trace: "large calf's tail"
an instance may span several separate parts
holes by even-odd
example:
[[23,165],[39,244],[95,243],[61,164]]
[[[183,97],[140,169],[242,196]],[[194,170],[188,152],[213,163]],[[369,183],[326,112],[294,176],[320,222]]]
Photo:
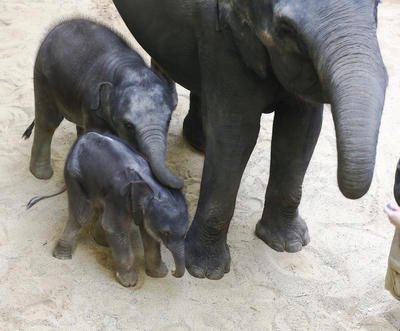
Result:
[[53,194],[44,196],[36,196],[31,199],[28,203],[26,207],[28,209],[29,209],[33,206],[40,201],[44,199],[50,198],[58,195],[66,191],[67,189],[66,185],[64,185],[59,191]]
[[30,137],[34,127],[35,123],[35,121],[33,121],[25,131],[22,136],[25,140],[29,138]]

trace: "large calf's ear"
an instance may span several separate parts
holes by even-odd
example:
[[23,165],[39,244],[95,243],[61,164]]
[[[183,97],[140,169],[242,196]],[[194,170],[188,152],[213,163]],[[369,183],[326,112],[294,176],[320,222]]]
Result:
[[113,84],[109,82],[101,82],[98,86],[92,97],[91,104],[91,109],[97,113],[101,117],[106,119],[110,118],[111,112],[111,95],[113,87]]

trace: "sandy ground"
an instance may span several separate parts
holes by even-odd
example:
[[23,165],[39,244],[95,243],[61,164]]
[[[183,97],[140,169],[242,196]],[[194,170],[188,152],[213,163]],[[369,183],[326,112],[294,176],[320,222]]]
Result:
[[[380,41],[390,80],[382,123],[375,176],[371,189],[365,197],[356,201],[346,200],[339,192],[336,182],[336,151],[334,130],[330,112],[326,110],[322,133],[305,181],[301,210],[308,223],[312,241],[302,252],[294,254],[276,253],[255,237],[253,228],[261,215],[268,174],[270,135],[273,115],[264,116],[259,141],[244,175],[229,236],[232,259],[231,272],[219,281],[198,280],[187,274],[179,280],[169,275],[164,279],[151,279],[142,273],[139,289],[122,288],[114,278],[113,264],[109,250],[96,245],[87,232],[83,232],[72,261],[58,261],[51,256],[51,251],[67,217],[66,195],[42,203],[29,212],[23,207],[33,195],[51,192],[63,185],[62,170],[66,154],[75,138],[74,125],[64,122],[58,130],[53,143],[54,178],[47,181],[36,180],[28,171],[31,141],[22,141],[21,134],[33,118],[32,68],[36,50],[43,36],[52,24],[63,18],[78,14],[94,17],[113,26],[135,43],[109,0],[35,0],[2,0],[0,6],[0,211],[0,330],[92,329],[189,330],[215,329],[312,330],[398,330],[400,326],[400,305],[383,289],[387,258],[393,231],[382,211],[383,205],[391,199],[395,165],[400,153],[400,116],[397,112],[400,104],[400,0],[385,0],[380,7]],[[196,206],[203,158],[189,147],[181,138],[181,124],[188,107],[188,92],[179,88],[179,105],[173,119],[170,135],[169,165],[185,180],[185,189],[192,216]],[[163,251],[168,267],[173,268],[171,256]],[[144,263],[139,251],[138,265]]]

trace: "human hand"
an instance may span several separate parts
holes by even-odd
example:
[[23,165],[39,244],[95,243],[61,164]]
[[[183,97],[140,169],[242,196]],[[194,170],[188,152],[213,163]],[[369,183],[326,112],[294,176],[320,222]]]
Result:
[[395,226],[400,228],[400,207],[395,203],[390,203],[385,206],[384,211],[387,214],[390,221]]

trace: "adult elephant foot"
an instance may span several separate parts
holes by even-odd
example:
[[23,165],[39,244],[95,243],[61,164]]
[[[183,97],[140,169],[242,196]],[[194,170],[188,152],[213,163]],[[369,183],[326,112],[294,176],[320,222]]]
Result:
[[310,242],[310,239],[307,226],[304,220],[298,215],[294,219],[289,221],[286,219],[276,219],[273,221],[264,221],[262,218],[257,224],[255,234],[269,246],[273,249],[279,252],[287,251],[293,253],[299,251]]
[[298,208],[301,200],[303,179],[319,135],[322,122],[322,105],[309,104],[287,94],[278,104],[274,118],[271,157],[270,175],[266,194],[263,214],[256,227],[255,234],[274,250],[279,251],[296,252],[301,250],[310,240],[306,223],[299,215]]
[[230,255],[229,248],[225,240],[209,241],[202,241],[194,231],[189,230],[185,243],[185,252],[186,268],[191,275],[197,278],[207,278],[213,280],[221,279],[224,275],[230,271],[230,264],[231,260]]
[[188,113],[184,120],[183,125],[183,135],[190,145],[197,150],[204,153],[205,151],[205,137],[204,137],[202,121],[200,109],[200,98],[192,93],[190,95],[190,108]]

